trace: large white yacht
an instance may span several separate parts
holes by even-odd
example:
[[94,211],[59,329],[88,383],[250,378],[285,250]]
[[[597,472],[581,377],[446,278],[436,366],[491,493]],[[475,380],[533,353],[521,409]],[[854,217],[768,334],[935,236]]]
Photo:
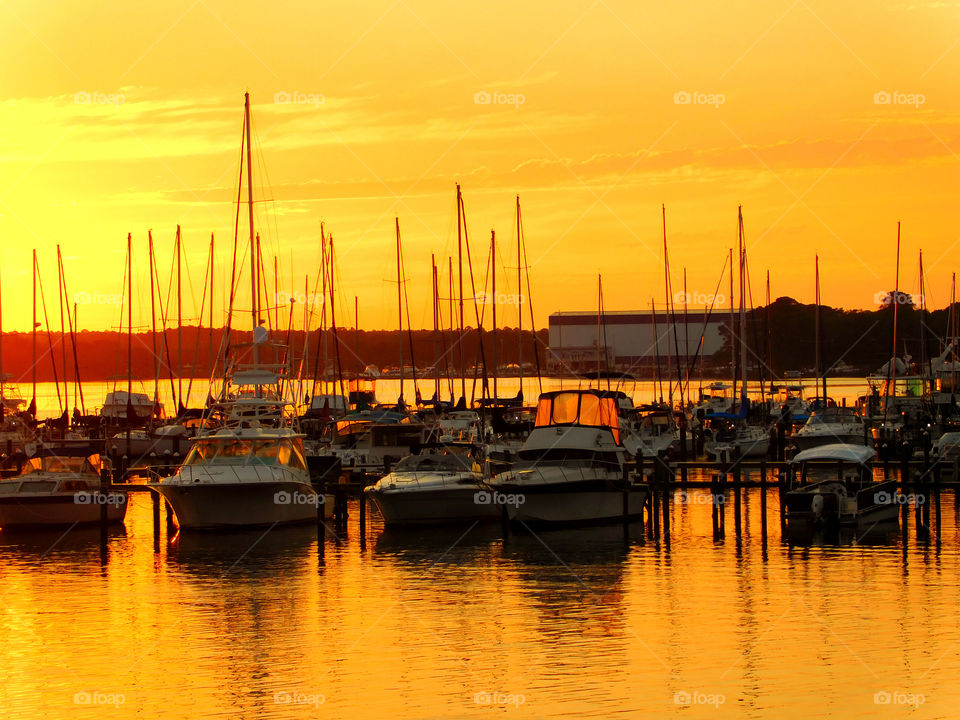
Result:
[[519,453],[519,459],[512,468],[493,477],[487,483],[496,494],[497,502],[506,507],[511,520],[532,524],[596,523],[624,518],[624,484],[628,483],[628,516],[638,516],[642,513],[646,492],[645,487],[628,479],[625,470],[625,451],[621,439],[617,404],[613,395],[595,390],[566,390],[543,393],[539,400],[534,428]]

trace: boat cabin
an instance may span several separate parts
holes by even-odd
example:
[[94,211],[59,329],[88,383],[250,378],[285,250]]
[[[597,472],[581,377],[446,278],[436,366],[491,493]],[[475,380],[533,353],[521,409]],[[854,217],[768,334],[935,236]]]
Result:
[[298,437],[257,437],[215,436],[200,439],[196,441],[184,462],[185,466],[236,464],[241,465],[278,465],[306,471],[306,463],[303,452],[302,439]]

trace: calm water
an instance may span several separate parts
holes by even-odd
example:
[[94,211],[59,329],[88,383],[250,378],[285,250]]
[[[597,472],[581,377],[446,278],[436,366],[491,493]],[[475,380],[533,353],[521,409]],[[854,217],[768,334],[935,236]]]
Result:
[[183,536],[154,550],[149,496],[134,494],[124,530],[111,533],[104,557],[95,531],[0,536],[0,718],[378,718],[733,717],[762,718],[955,717],[960,704],[960,535],[956,497],[943,494],[941,542],[917,543],[912,529],[905,544],[897,530],[802,548],[781,542],[776,495],[768,495],[769,537],[765,553],[760,534],[760,492],[746,491],[743,541],[735,540],[732,507],[728,507],[726,539],[713,540],[710,506],[697,501],[672,505],[672,544],[643,539],[638,532],[626,543],[620,526],[501,537],[499,526],[385,532],[373,514],[362,545],[354,505],[347,531],[338,540],[328,534],[321,557],[314,527],[225,535]]

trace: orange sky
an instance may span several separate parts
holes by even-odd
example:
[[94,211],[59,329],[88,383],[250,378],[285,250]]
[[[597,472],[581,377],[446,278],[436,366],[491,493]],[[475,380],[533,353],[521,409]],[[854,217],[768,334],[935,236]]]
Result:
[[[305,274],[315,275],[320,220],[335,234],[345,315],[359,295],[362,327],[396,327],[392,218],[400,215],[414,325],[430,326],[430,252],[444,258],[456,248],[454,183],[462,182],[476,261],[484,262],[491,227],[502,241],[501,289],[513,293],[513,195],[521,194],[538,325],[553,311],[595,308],[597,273],[603,273],[606,309],[636,309],[664,299],[659,205],[666,203],[675,292],[686,265],[690,294],[713,294],[728,247],[736,241],[736,207],[743,203],[755,302],[763,302],[763,271],[771,269],[773,293],[812,302],[814,254],[820,252],[824,303],[851,308],[875,306],[874,296],[893,286],[896,222],[903,221],[902,288],[918,291],[917,250],[924,249],[929,303],[936,308],[946,304],[960,240],[955,193],[960,167],[960,98],[951,79],[960,76],[960,2],[912,2],[636,3],[611,0],[472,4],[391,0],[363,4],[176,1],[152,4],[1,1],[0,6],[0,124],[0,249],[5,329],[30,328],[30,249],[38,248],[51,322],[58,318],[54,246],[64,246],[69,295],[80,295],[80,325],[100,329],[118,322],[126,233],[132,231],[136,248],[135,281],[147,296],[146,231],[153,228],[165,283],[175,225],[182,224],[196,294],[201,290],[209,234],[215,232],[221,259],[217,272],[219,319],[232,234],[244,90],[251,91],[258,150],[255,185],[266,253],[280,255],[281,293],[302,292]],[[135,323],[146,324],[146,297],[134,301]],[[500,316],[515,326],[516,309],[508,305]],[[491,93],[495,102],[477,104],[476,93]]]

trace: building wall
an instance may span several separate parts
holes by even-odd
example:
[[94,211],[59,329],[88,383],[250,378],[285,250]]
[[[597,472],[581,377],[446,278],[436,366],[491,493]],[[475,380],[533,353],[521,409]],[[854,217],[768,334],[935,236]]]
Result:
[[[668,355],[679,355],[691,360],[697,355],[701,334],[704,342],[698,356],[708,358],[724,347],[723,328],[729,316],[721,311],[708,315],[702,311],[693,311],[684,316],[682,312],[675,313],[673,324],[667,322],[667,314],[658,312],[656,316],[649,312],[621,312],[604,314],[604,328],[599,328],[597,313],[555,313],[549,316],[549,340],[548,367],[554,371],[565,369],[575,372],[595,370],[597,366],[597,342],[598,330],[605,341],[606,363],[611,369],[628,371],[632,368],[652,366],[658,353],[663,365]],[[601,348],[601,368],[604,363]]]

